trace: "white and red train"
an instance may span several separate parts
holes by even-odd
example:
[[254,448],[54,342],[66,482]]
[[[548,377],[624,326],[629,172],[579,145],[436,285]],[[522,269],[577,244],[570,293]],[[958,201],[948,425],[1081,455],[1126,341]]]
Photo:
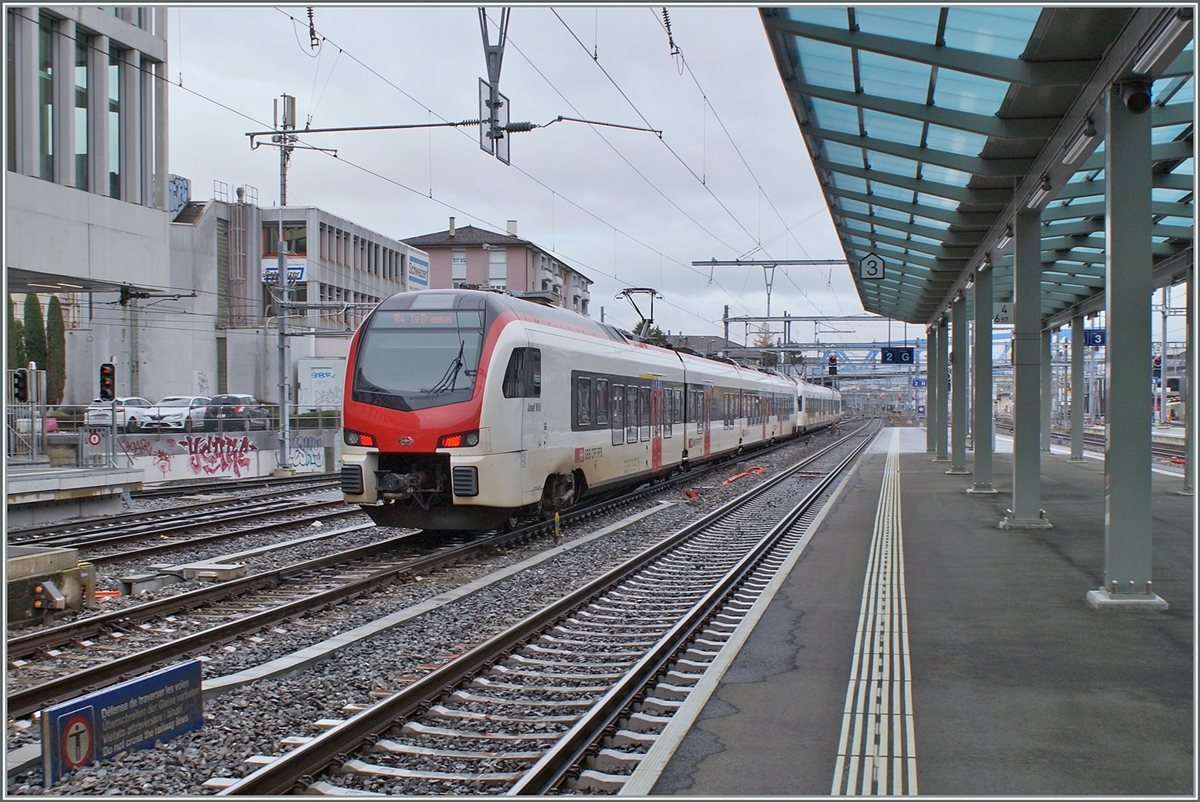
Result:
[[630,339],[615,329],[564,309],[542,306],[501,293],[475,290],[429,290],[396,294],[380,303],[354,334],[345,371],[342,489],[346,502],[358,504],[380,525],[438,529],[488,529],[527,515],[565,509],[589,493],[639,481],[837,422],[843,412],[837,390]]

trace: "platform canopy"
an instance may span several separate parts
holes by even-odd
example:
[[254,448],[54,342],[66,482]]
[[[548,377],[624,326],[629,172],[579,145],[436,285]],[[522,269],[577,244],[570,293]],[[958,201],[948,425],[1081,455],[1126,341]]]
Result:
[[[1192,260],[1194,181],[1194,56],[1192,8],[984,6],[972,4],[957,6],[810,6],[759,9],[776,61],[866,310],[914,324],[931,324],[982,268],[994,270],[994,298],[1012,299],[1012,222],[1018,208],[1042,209],[1042,317],[1048,326],[1103,308],[1105,276],[1105,159],[1106,99],[1111,87],[1140,82],[1149,89],[1152,124],[1153,259],[1156,287],[1178,281]],[[884,260],[883,279],[860,278],[859,262],[873,252]]]

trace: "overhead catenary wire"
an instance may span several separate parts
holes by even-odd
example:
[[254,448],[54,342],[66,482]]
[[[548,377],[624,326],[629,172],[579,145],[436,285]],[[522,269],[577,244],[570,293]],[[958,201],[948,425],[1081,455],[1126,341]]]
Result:
[[[460,207],[437,198],[430,197],[430,193],[423,191],[418,191],[398,181],[366,167],[355,163],[342,157],[338,160],[396,186],[413,192],[424,198],[434,200],[446,208],[480,220],[486,220],[483,217],[471,214]],[[154,75],[153,68],[148,65],[137,66],[144,74],[151,75],[196,97],[232,113],[244,119],[260,124],[255,118],[215,99],[182,84],[173,82],[168,78],[162,75]],[[562,198],[576,208],[624,235],[629,239],[669,260],[673,263],[687,267],[674,258],[667,255],[636,237],[604,220],[598,215],[586,209],[568,197]],[[339,53],[344,53],[354,61],[411,99],[411,95],[357,58],[351,53],[339,47]],[[525,170],[518,170],[525,176],[555,195],[563,195],[559,191],[551,189],[544,181],[536,178]],[[677,304],[667,303],[672,307],[678,309],[707,323],[712,322]],[[602,275],[609,276],[607,272],[587,264],[581,260],[575,259],[578,264]],[[489,223],[499,229],[503,227],[494,223]],[[334,42],[329,43],[333,46],[337,46]],[[729,293],[722,286],[722,291]],[[433,114],[432,108],[428,113]]]

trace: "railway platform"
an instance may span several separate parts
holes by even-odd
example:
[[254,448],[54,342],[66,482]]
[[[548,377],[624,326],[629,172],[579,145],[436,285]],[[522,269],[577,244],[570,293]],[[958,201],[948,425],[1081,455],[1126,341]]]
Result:
[[5,469],[6,519],[10,526],[25,526],[43,524],[71,517],[105,515],[119,512],[123,509],[122,498],[124,494],[141,489],[145,472],[140,468],[52,468],[43,465],[21,466],[8,462]]
[[681,710],[622,793],[629,795],[731,796],[872,794],[981,795],[1195,795],[1194,718],[1194,499],[1179,495],[1183,477],[1154,470],[1154,589],[1170,606],[1162,612],[1095,610],[1085,595],[1101,585],[1104,568],[1104,461],[1098,454],[1071,463],[1068,450],[1056,447],[1042,457],[1042,500],[1053,529],[1001,530],[997,525],[1011,502],[1012,452],[999,437],[994,469],[995,495],[967,494],[971,476],[951,475],[926,452],[923,429],[885,429],[844,484],[742,646],[721,664],[725,671],[688,716]]

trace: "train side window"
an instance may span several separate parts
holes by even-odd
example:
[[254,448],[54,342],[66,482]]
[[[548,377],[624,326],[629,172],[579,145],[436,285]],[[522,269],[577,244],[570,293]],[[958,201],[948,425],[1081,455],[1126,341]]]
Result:
[[668,388],[663,390],[662,400],[663,430],[663,439],[673,437],[673,425],[675,417],[675,390]]
[[584,427],[591,425],[591,409],[592,405],[591,384],[591,378],[577,378],[576,405],[576,422],[577,426]]
[[643,441],[649,441],[651,437],[651,392],[649,386],[638,387],[638,410],[640,438]]
[[540,348],[514,348],[505,372],[503,387],[503,395],[507,398],[530,397],[540,397],[541,379],[541,365]]
[[682,388],[677,388],[672,391],[674,402],[674,406],[673,423],[683,423],[683,392]]
[[624,397],[625,387],[621,385],[613,385],[611,392],[611,421],[612,445],[619,445],[624,443]]
[[797,411],[802,413],[804,410],[804,396],[800,394],[797,398],[798,407]]
[[638,388],[633,385],[629,385],[627,389],[626,404],[626,422],[625,437],[627,443],[634,443],[638,442]]
[[599,426],[608,426],[609,422],[609,383],[607,379],[596,379],[594,398],[595,414],[595,423]]

